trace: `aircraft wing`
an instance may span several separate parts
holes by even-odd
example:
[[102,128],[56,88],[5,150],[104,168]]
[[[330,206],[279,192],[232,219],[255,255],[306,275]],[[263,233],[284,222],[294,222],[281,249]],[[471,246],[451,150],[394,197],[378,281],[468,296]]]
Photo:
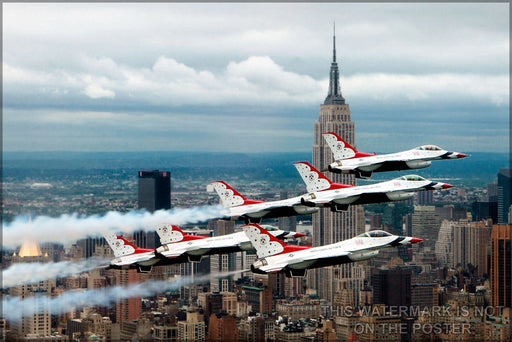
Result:
[[413,151],[405,151],[403,152],[377,156],[375,157],[363,158],[359,159],[357,163],[357,167],[375,166],[385,164],[383,163],[398,162],[405,162],[417,160],[422,158],[417,152]]
[[264,203],[263,210],[271,210],[280,208],[285,207],[293,207],[293,206],[301,204],[300,199],[300,197],[294,197],[288,199],[276,201],[268,202]]
[[167,258],[178,258],[183,256],[183,255],[188,251],[182,248],[176,248],[171,244],[165,244],[167,245],[163,245],[157,249],[157,253],[162,255],[166,257]]
[[289,264],[285,263],[282,263],[278,264],[272,264],[265,266],[261,267],[261,270],[270,273],[279,272],[283,270]]
[[254,205],[249,206],[245,206],[235,207],[236,208],[243,212],[243,214],[248,214],[261,211],[269,211],[282,208],[290,208],[296,205],[301,205],[300,197],[296,197],[283,200],[265,202]]
[[344,252],[329,253],[325,252],[321,253],[316,253],[315,258],[308,258],[308,261],[305,260],[304,263],[309,263],[308,268],[315,268],[334,265],[341,264],[345,264],[351,262],[351,261],[348,257],[350,253],[349,251],[342,251]]
[[364,195],[371,195],[383,193],[396,190],[391,187],[384,187],[381,182],[380,184],[373,184],[365,186],[360,186],[344,189],[336,190],[332,190],[324,192],[319,192],[303,196],[304,202],[308,203],[321,204],[326,204],[335,200],[346,199],[348,200],[352,198],[356,199]]

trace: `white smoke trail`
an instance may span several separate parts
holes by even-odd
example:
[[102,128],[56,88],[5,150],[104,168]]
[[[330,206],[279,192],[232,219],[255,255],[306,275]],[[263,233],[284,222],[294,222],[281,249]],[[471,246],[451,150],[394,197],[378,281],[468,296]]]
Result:
[[3,226],[3,247],[14,247],[21,244],[27,240],[37,243],[52,242],[69,243],[88,236],[99,236],[108,232],[122,232],[127,233],[139,230],[153,231],[158,224],[169,224],[180,225],[201,222],[216,218],[225,217],[225,208],[219,205],[188,208],[178,208],[170,210],[161,210],[151,213],[144,211],[134,211],[127,213],[109,212],[104,215],[80,216],[76,214],[66,214],[56,218],[45,216],[39,216],[30,221],[25,218],[18,217],[14,221]]
[[[87,290],[79,292],[75,291],[68,291],[56,297],[44,296],[46,295],[28,297],[24,299],[17,297],[4,298],[3,303],[4,318],[10,321],[17,321],[26,316],[31,316],[38,313],[47,312],[51,314],[58,314],[74,310],[78,310],[84,307],[101,306],[108,306],[117,301],[124,299],[136,297],[146,297],[171,290],[175,290],[183,286],[193,283],[200,283],[211,279],[210,274],[198,277],[187,276],[169,281],[149,281],[124,287],[120,286],[107,288],[102,288],[91,290]],[[237,273],[246,272],[247,270],[242,271],[228,272],[216,274],[215,277],[226,277]]]
[[91,258],[78,261],[64,261],[55,263],[51,262],[47,263],[41,263],[37,262],[31,263],[17,263],[2,271],[2,278],[3,282],[2,287],[6,288],[14,286],[34,283],[59,277],[66,277],[75,274],[89,271],[104,265],[108,265],[109,261],[104,258]]

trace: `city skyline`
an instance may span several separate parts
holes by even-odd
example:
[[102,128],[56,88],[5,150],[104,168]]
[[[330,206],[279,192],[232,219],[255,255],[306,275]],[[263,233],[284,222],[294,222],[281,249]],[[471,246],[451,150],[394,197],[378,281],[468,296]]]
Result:
[[508,98],[509,4],[497,4],[86,4],[5,4],[3,8],[4,30],[4,104],[3,117],[4,151],[36,151],[57,150],[80,151],[224,151],[231,152],[308,151],[313,141],[311,130],[320,103],[327,92],[333,22],[336,22],[339,67],[343,93],[351,107],[358,138],[355,143],[363,151],[391,152],[429,143],[460,151],[486,151],[507,152],[509,147]]

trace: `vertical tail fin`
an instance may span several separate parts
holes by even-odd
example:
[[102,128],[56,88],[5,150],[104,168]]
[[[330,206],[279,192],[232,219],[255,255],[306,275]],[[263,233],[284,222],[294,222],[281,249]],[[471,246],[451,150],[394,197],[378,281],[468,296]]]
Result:
[[306,185],[308,192],[313,192],[327,190],[337,189],[342,188],[351,187],[351,185],[347,185],[334,183],[324,175],[315,168],[308,162],[295,162],[294,165],[299,173],[301,177]]
[[114,233],[110,233],[108,234],[104,234],[104,237],[112,250],[113,250],[115,258],[117,258],[135,253],[138,248],[132,244],[122,237],[118,236]]
[[242,226],[247,236],[252,244],[256,250],[257,255],[260,259],[268,256],[277,254],[282,253],[285,249],[286,245],[280,240],[275,237],[267,231],[257,224],[250,224]]
[[222,181],[216,181],[209,184],[206,190],[210,192],[215,190],[221,200],[222,205],[225,207],[231,207],[250,204],[262,203],[263,201],[248,200],[242,195],[236,191],[236,190],[226,183]]
[[354,148],[335,133],[333,132],[330,132],[322,134],[327,144],[330,148],[336,161],[353,158],[357,155],[357,150]]
[[163,225],[157,226],[155,230],[160,238],[160,241],[162,245],[181,241],[184,239],[184,235],[185,235],[177,226],[165,224]]

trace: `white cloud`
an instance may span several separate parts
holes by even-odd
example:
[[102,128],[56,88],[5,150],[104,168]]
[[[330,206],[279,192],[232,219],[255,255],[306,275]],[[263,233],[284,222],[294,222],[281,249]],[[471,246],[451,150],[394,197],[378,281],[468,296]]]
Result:
[[96,84],[89,84],[83,91],[87,96],[93,99],[106,98],[114,98],[115,96],[115,92],[107,89],[102,88],[100,85]]
[[[63,100],[76,98],[81,93],[94,100],[105,98],[122,100],[131,99],[139,105],[156,106],[202,105],[276,105],[299,106],[316,104],[326,95],[328,84],[327,79],[316,80],[309,76],[288,71],[267,56],[252,56],[239,62],[231,62],[220,72],[197,70],[171,58],[160,56],[150,68],[136,68],[120,64],[109,58],[84,58],[84,66],[80,72],[60,69],[41,71],[12,66],[4,62],[4,88],[8,105],[12,105],[9,95],[14,92],[26,103],[32,103],[34,107],[43,106],[39,101],[44,101],[44,97],[33,96],[51,91],[54,96]],[[371,74],[358,74],[342,78],[342,90],[345,97],[356,99],[363,98],[367,101],[401,104],[408,103],[426,103],[433,100],[438,103],[458,101],[484,103],[495,106],[508,105],[509,75],[459,74],[427,74],[423,75],[375,73]]]
[[[202,3],[100,4],[9,4],[3,6],[4,141],[10,149],[31,148],[42,149],[50,144],[52,149],[67,147],[81,150],[91,148],[142,149],[169,141],[165,133],[178,129],[190,134],[199,129],[220,131],[227,126],[233,131],[240,132],[237,142],[216,140],[217,148],[241,148],[245,134],[261,137],[267,150],[288,146],[287,150],[310,148],[313,121],[317,118],[317,108],[326,96],[332,45],[332,21],[336,21],[338,61],[342,78],[342,91],[353,112],[359,135],[389,132],[388,127],[410,130],[411,122],[404,124],[403,116],[422,111],[413,121],[433,122],[441,116],[454,123],[453,113],[462,113],[464,122],[473,122],[474,134],[479,134],[482,125],[506,125],[509,101],[509,4],[360,4],[350,3],[206,4]],[[17,120],[16,115],[35,120],[29,125],[34,142],[18,140],[26,136],[27,124]],[[54,132],[44,132],[44,123],[58,129],[62,140],[50,142]],[[149,132],[159,132],[158,141],[137,140],[136,136],[149,136]],[[382,110],[387,110],[384,120],[390,126],[376,126],[373,120],[382,116]],[[127,130],[133,138],[132,146],[122,140]],[[88,127],[77,132],[74,122],[82,123]],[[459,137],[469,130],[452,127]],[[173,141],[174,147],[191,148],[187,144]],[[485,107],[487,124],[480,120]]]
[[432,101],[439,103],[457,101],[455,102],[485,103],[496,106],[508,105],[509,97],[509,75],[458,74],[450,74],[446,73],[440,74],[413,75],[401,74],[388,74],[379,73],[375,74],[359,74],[343,79],[343,87],[347,89],[346,94],[359,98],[372,99],[376,101],[400,103],[407,102],[414,103]]

